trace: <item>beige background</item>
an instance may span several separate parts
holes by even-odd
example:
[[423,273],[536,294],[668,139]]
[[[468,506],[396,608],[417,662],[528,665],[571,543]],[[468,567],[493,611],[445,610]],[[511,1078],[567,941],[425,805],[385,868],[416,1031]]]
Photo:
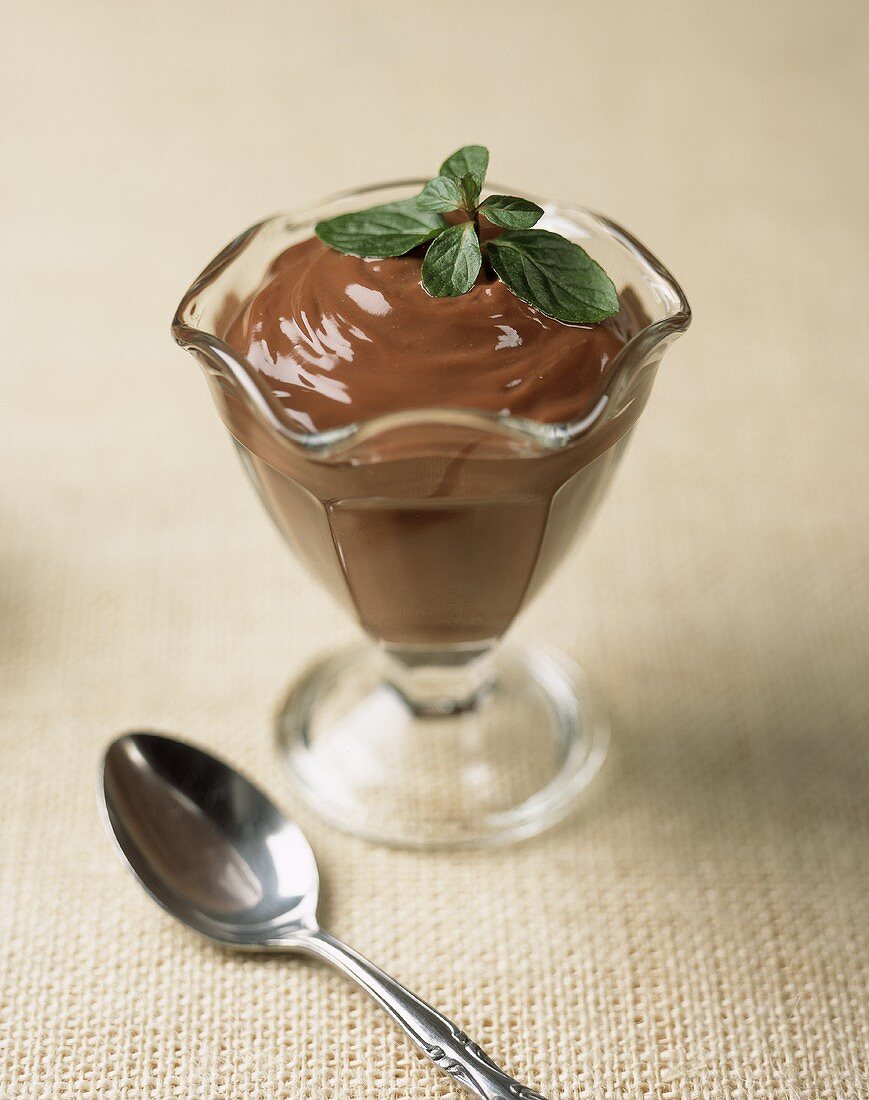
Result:
[[279,544],[238,468],[193,362],[171,344],[167,325],[182,289],[217,248],[257,217],[346,185],[432,170],[456,144],[487,141],[495,178],[597,207],[631,227],[681,278],[696,312],[695,326],[670,354],[626,465],[589,539],[515,631],[554,642],[584,661],[614,702],[615,743],[604,774],[578,816],[548,836],[508,851],[460,856],[397,854],[343,838],[301,814],[322,862],[329,925],[452,1015],[517,1074],[555,1100],[869,1097],[867,1059],[867,656],[867,166],[864,142],[869,20],[864,3],[524,3],[142,3],[92,0],[7,6],[2,39],[2,433],[0,437],[0,1097],[415,1100],[456,1095],[354,988],[308,964],[225,958],[165,919],[121,872],[101,834],[92,788],[105,739],[132,724],[168,728],[215,746],[285,799],[269,733],[271,708],[291,675],[352,631]]

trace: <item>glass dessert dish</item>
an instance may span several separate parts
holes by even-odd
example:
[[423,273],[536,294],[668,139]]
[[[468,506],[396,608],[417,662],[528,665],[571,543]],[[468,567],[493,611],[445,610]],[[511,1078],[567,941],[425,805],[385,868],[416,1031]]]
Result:
[[584,209],[545,202],[541,224],[579,242],[606,269],[619,290],[630,336],[603,375],[588,413],[570,422],[549,423],[464,407],[425,407],[392,412],[325,431],[304,431],[286,410],[267,381],[225,338],[234,320],[288,247],[310,236],[318,219],[416,194],[425,181],[411,180],[348,192],[301,213],[272,217],[245,231],[215,258],[185,294],[172,325],[176,341],[196,355],[247,472],[277,528],[310,572],[359,623],[369,641],[317,662],[291,688],[276,717],[279,747],[296,791],[321,816],[346,831],[380,842],[421,847],[502,842],[537,833],[566,814],[602,764],[608,740],[607,716],[584,677],[571,662],[548,651],[500,648],[499,641],[588,523],[605,492],[649,394],[663,351],[690,323],[689,305],[675,280],[647,250],[619,226]]

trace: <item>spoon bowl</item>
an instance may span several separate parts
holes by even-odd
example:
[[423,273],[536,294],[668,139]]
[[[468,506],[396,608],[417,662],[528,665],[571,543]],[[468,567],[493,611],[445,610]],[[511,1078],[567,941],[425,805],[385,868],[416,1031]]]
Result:
[[315,931],[319,882],[315,857],[303,833],[261,791],[231,767],[191,745],[153,733],[134,732],[116,739],[106,752],[102,776],[103,803],[107,822],[126,862],[148,893],[167,911],[207,938],[232,947],[260,949],[285,941],[292,933]]

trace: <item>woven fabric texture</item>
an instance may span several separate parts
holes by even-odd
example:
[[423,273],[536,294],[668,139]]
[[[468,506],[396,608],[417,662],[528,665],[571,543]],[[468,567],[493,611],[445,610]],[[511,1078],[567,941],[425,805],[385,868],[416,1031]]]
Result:
[[[309,962],[232,957],[207,946],[161,913],[123,872],[102,834],[93,793],[105,741],[122,728],[162,728],[202,742],[245,768],[304,823],[322,866],[325,924],[450,1015],[515,1075],[553,1100],[848,1100],[869,1097],[869,894],[867,334],[867,17],[865,3],[614,4],[440,4],[132,3],[89,0],[9,8],[2,39],[2,398],[0,406],[0,1096],[5,1100],[446,1100],[459,1094],[359,991]],[[241,473],[194,362],[170,343],[168,322],[189,279],[222,244],[258,217],[348,185],[434,170],[444,154],[467,140],[491,145],[494,178],[597,207],[632,228],[676,272],[695,308],[695,326],[669,354],[623,467],[591,533],[515,629],[515,639],[550,641],[583,663],[610,701],[615,735],[607,765],[576,816],[544,837],[502,851],[432,855],[386,851],[334,833],[292,804],[277,764],[270,721],[287,683],[313,658],[354,633],[280,543]]]

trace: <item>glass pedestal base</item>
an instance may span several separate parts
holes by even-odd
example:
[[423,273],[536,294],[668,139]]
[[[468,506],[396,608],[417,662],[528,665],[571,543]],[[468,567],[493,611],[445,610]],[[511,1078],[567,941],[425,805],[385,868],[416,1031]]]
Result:
[[598,771],[608,748],[608,720],[582,672],[570,661],[549,651],[500,650],[486,658],[476,691],[458,706],[430,695],[424,707],[407,692],[391,661],[378,648],[358,646],[321,661],[293,686],[277,717],[278,741],[295,789],[311,809],[337,828],[369,840],[398,846],[427,848],[504,843],[537,834],[566,815]]

